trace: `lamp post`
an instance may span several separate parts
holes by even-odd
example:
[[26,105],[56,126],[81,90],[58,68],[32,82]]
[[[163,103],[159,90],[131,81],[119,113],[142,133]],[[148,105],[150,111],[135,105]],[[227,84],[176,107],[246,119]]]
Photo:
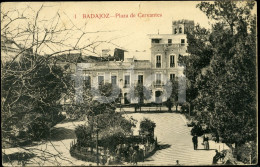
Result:
[[122,109],[122,97],[119,97],[120,101],[120,113]]
[[96,156],[97,162],[97,166],[99,166],[99,157],[98,152],[99,154],[98,149],[98,133],[99,129],[97,127],[96,132]]
[[189,116],[191,116],[190,105],[190,103],[188,103],[189,105]]
[[99,155],[98,144],[98,135],[100,128],[99,130],[98,123],[98,117],[96,117],[96,156],[97,166],[99,166],[99,156],[98,153]]

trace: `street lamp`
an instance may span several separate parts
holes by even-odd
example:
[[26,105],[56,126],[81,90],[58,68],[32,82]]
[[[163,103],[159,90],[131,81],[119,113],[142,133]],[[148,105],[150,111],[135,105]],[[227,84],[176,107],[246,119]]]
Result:
[[99,130],[98,123],[98,117],[96,117],[96,129],[95,127],[96,133],[96,155],[97,167],[99,164],[99,157],[98,152],[99,154],[98,145],[98,135],[100,128]]
[[97,126],[96,133],[96,155],[97,163],[97,167],[99,165],[99,161],[98,150],[98,135],[99,129]]
[[191,116],[190,105],[190,103],[188,103],[189,105],[189,116]]

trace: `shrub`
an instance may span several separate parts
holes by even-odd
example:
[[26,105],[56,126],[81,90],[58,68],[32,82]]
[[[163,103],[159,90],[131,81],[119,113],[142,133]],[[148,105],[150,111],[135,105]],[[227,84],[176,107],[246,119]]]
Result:
[[122,132],[118,131],[119,132],[111,133],[110,134],[110,135],[105,136],[104,135],[100,141],[99,145],[103,146],[103,147],[107,148],[111,151],[114,151],[116,148],[116,146],[123,143],[126,137]]
[[92,131],[91,132],[91,127],[84,125],[80,125],[75,128],[75,132],[77,139],[79,145],[84,146],[88,146],[90,143],[92,139],[91,137]]
[[182,112],[189,113],[189,103],[186,102],[182,104],[181,109]]
[[152,121],[146,118],[143,118],[145,119],[140,122],[140,127],[141,133],[148,133],[148,136],[154,136],[154,129],[156,126],[156,124]]
[[246,164],[250,164],[250,155],[251,157],[251,163],[253,164],[257,162],[256,147],[256,143],[254,142],[248,142],[250,143],[243,144],[239,146],[238,145],[235,149],[235,155],[237,159],[237,160],[241,161]]
[[32,122],[28,132],[30,134],[30,138],[33,140],[40,140],[48,137],[50,133],[50,126],[47,122],[42,119],[38,119],[33,122]]

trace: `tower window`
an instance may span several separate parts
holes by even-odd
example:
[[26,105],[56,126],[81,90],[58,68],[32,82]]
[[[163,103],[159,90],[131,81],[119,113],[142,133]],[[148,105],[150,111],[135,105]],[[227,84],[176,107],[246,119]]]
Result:
[[169,47],[172,43],[172,39],[168,39],[168,45]]
[[170,57],[170,67],[175,67],[175,57],[176,56],[172,55]]
[[161,68],[161,57],[162,56],[158,55],[156,57],[156,68]]
[[185,44],[185,39],[181,39],[181,45],[184,46]]
[[182,28],[180,26],[179,31],[179,33],[182,33]]
[[174,29],[174,34],[177,34],[177,28]]
[[161,41],[158,39],[152,39],[152,43],[159,43]]

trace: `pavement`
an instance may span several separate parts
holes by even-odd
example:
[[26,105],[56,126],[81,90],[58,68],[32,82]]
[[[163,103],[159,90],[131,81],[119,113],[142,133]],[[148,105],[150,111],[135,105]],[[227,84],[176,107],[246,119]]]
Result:
[[[148,118],[156,123],[155,134],[157,136],[158,144],[161,145],[161,150],[156,151],[155,154],[145,160],[145,162],[139,162],[138,165],[150,166],[151,165],[176,165],[176,160],[178,160],[180,165],[211,165],[213,157],[215,154],[215,149],[218,149],[220,152],[223,148],[225,149],[229,148],[225,144],[221,143],[216,143],[213,141],[209,141],[210,150],[204,150],[204,146],[201,144],[203,140],[201,136],[198,139],[198,150],[193,149],[192,137],[190,133],[191,128],[186,126],[186,121],[187,121],[183,115],[176,113],[152,113],[150,114],[136,113],[134,114],[128,114],[128,116],[131,116],[136,119],[140,121],[144,117]],[[139,131],[137,130],[134,132],[136,133]]]
[[[179,165],[211,165],[213,156],[215,155],[215,149],[220,149],[220,150],[228,148],[227,146],[222,143],[216,143],[212,141],[209,141],[210,145],[210,150],[203,150],[202,142],[202,138],[199,137],[198,150],[193,150],[192,136],[190,134],[191,128],[186,126],[186,121],[187,121],[183,115],[176,113],[128,113],[123,115],[127,118],[132,117],[140,121],[145,117],[150,119],[156,123],[155,134],[156,137],[160,146],[160,150],[156,151],[155,154],[145,160],[145,162],[139,162],[138,165],[176,165],[176,160],[179,160]],[[74,130],[77,125],[86,123],[83,121],[78,121],[76,122],[69,122],[56,125],[53,134],[53,138],[49,141],[40,143],[40,142],[33,146],[2,149],[5,154],[9,154],[17,152],[32,152],[38,155],[37,157],[31,159],[26,165],[27,166],[83,166],[96,165],[95,163],[78,160],[70,156],[69,150],[71,142],[76,138]],[[13,162],[13,164],[3,163],[4,166],[18,166],[17,162]],[[138,134],[139,126],[137,122],[137,126],[134,130],[133,134]]]

